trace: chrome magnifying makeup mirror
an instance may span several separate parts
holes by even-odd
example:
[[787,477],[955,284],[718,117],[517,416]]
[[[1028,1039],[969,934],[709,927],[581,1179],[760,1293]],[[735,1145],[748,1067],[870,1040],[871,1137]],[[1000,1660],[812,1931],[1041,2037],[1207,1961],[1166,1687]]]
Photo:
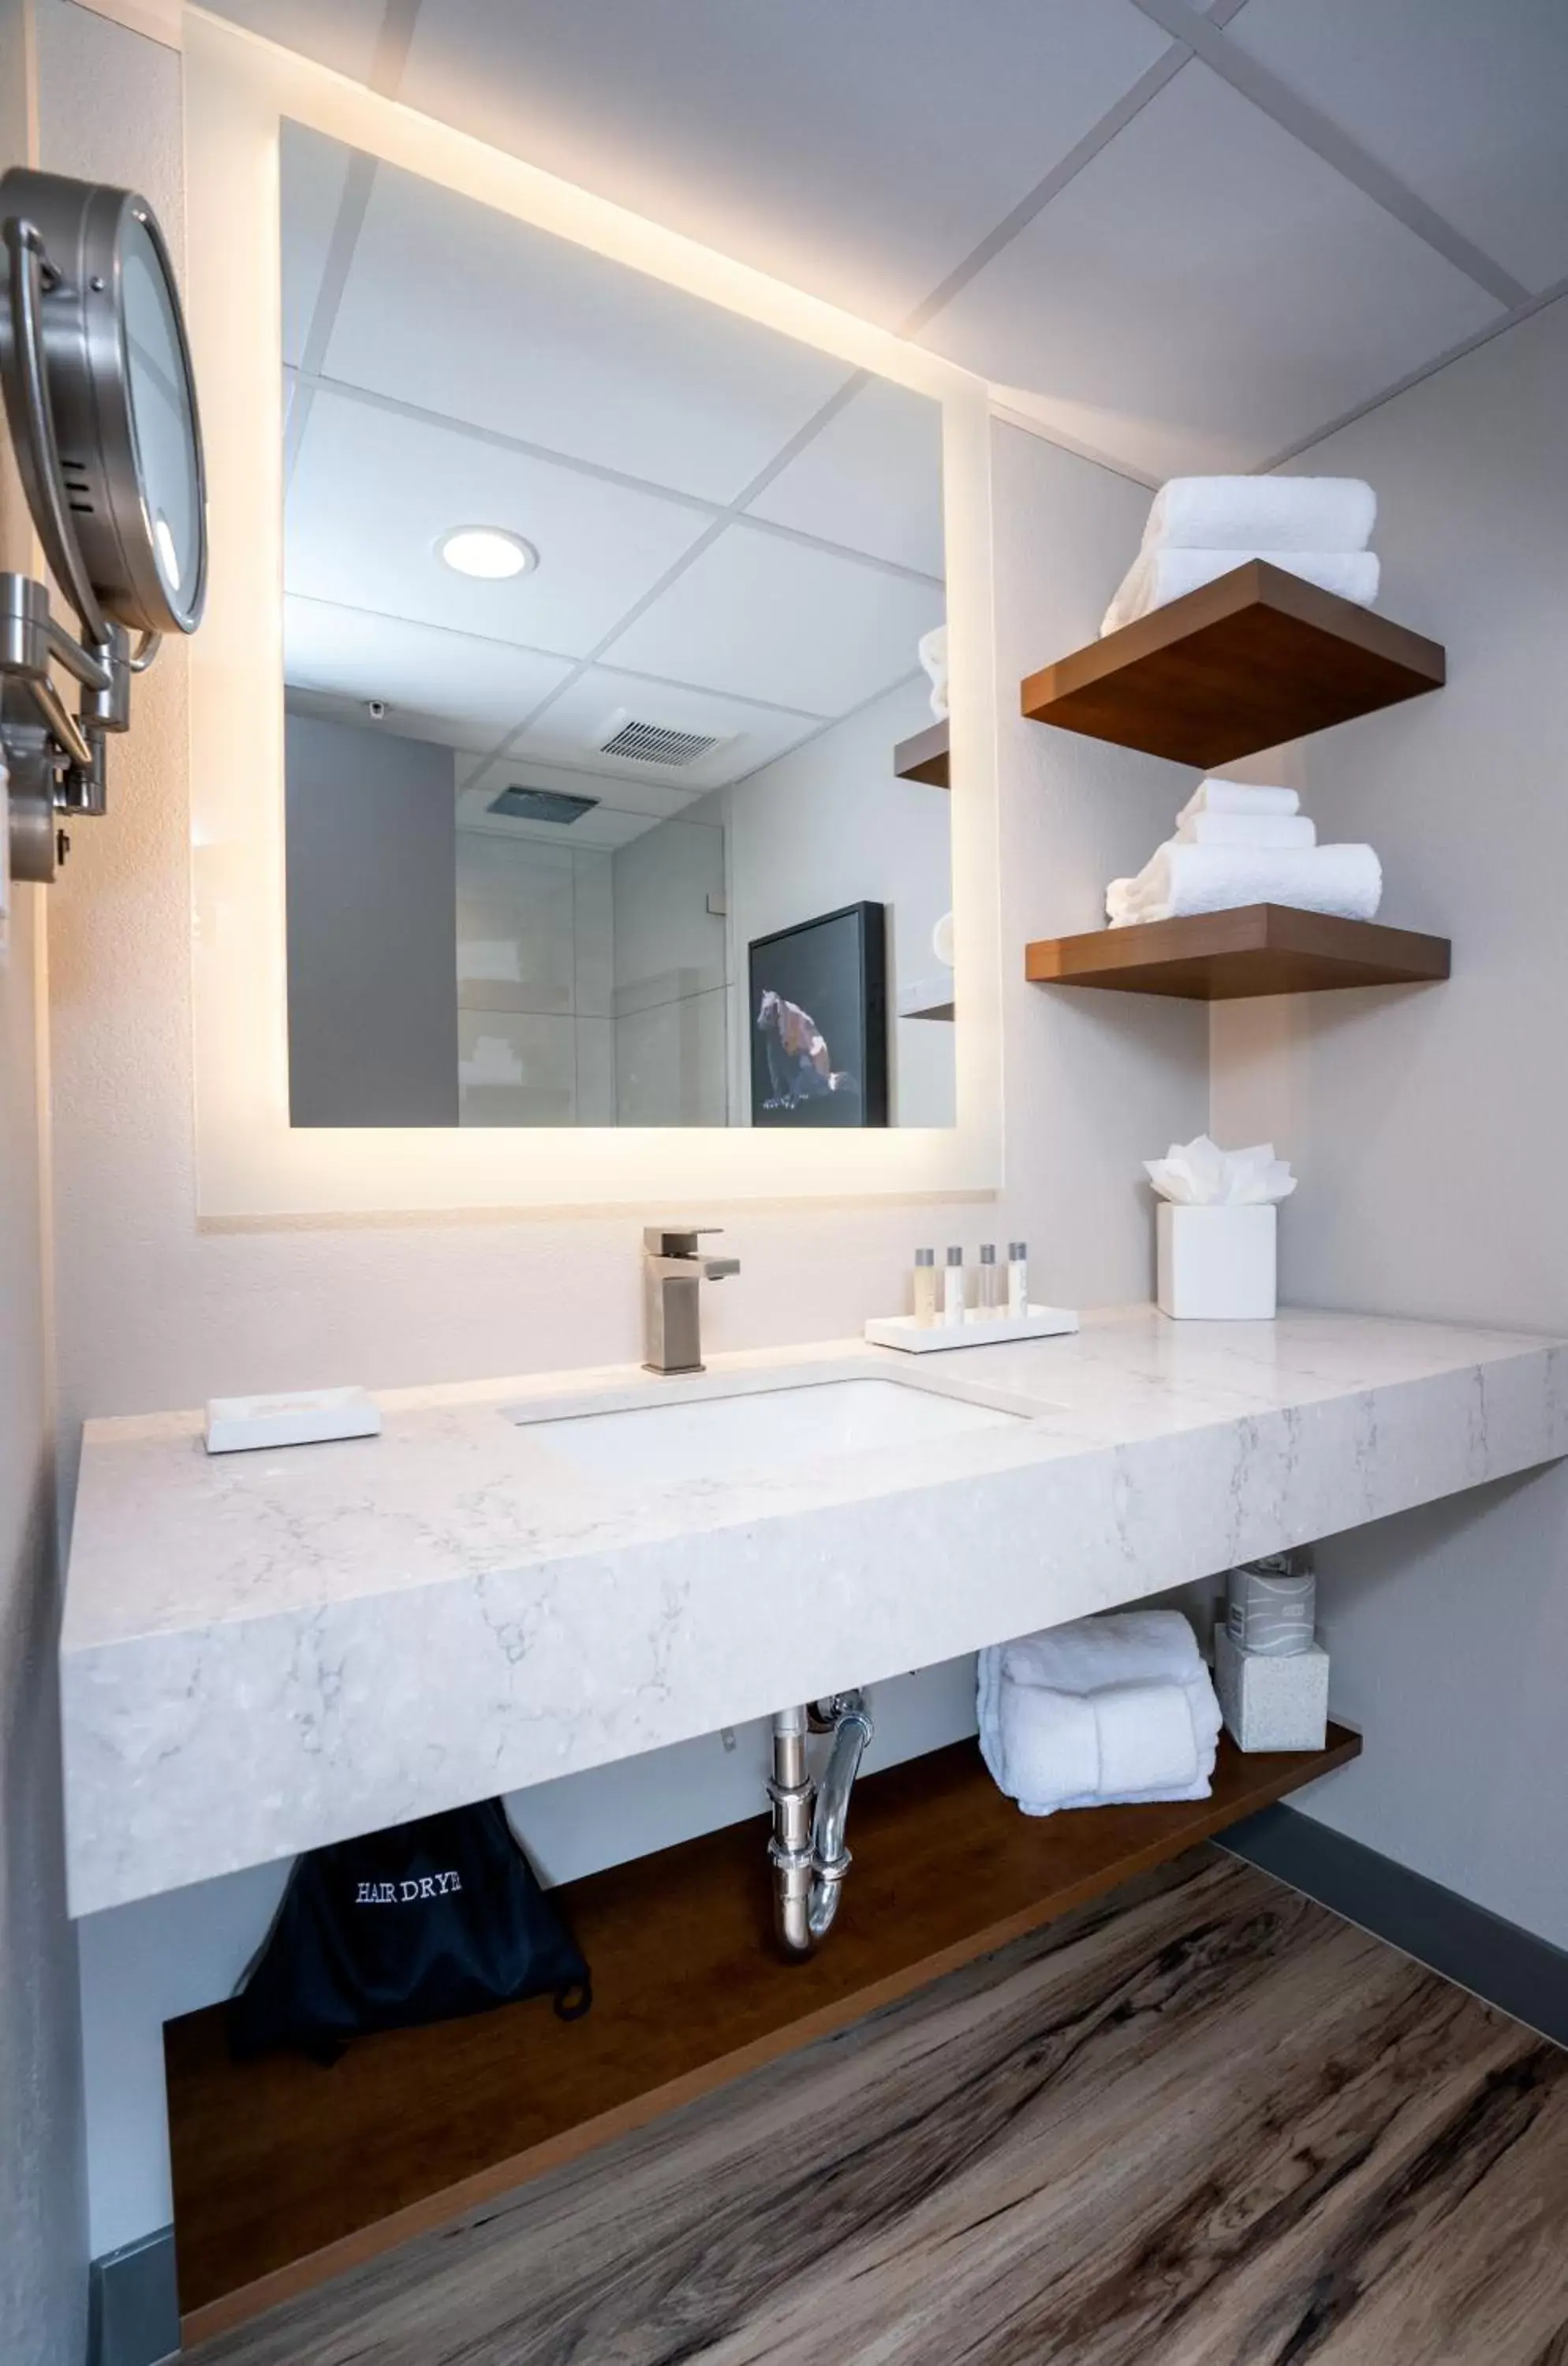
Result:
[[[204,468],[192,366],[169,254],[152,208],[134,192],[17,168],[0,177],[0,228],[5,300],[0,303],[0,379],[20,478],[54,583],[79,620],[74,637],[51,614],[49,587],[22,574],[0,573],[0,741],[9,775],[11,869],[20,879],[49,881],[65,847],[59,817],[105,811],[107,736],[129,727],[130,677],[149,665],[163,634],[194,632],[202,614],[207,568]],[[56,681],[57,669],[79,687],[74,715]]]

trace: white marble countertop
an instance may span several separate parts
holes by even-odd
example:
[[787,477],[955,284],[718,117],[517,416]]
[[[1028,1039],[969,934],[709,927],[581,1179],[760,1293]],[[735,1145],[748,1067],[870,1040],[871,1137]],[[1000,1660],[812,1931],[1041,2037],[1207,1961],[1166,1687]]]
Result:
[[[380,1438],[209,1458],[197,1414],[95,1421],[86,1425],[61,1644],[70,1894],[79,1914],[769,1713],[779,1706],[880,1679],[1513,1473],[1568,1451],[1568,1346],[1541,1337],[1344,1314],[1289,1312],[1273,1324],[1179,1324],[1144,1307],[1088,1316],[1078,1335],[909,1358],[852,1343],[715,1358],[705,1382],[671,1381],[625,1369],[383,1392]],[[525,1403],[534,1414],[878,1369],[994,1402],[1029,1417],[984,1431],[676,1485],[606,1484],[576,1472],[506,1410]]]

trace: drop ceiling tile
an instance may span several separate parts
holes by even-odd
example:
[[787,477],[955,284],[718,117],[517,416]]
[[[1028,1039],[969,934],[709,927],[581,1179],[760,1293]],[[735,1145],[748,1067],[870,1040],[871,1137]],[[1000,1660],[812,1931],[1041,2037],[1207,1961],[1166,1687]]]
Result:
[[841,715],[916,669],[918,639],[945,613],[942,591],[736,524],[726,530],[610,648],[607,662],[829,716]]
[[1237,46],[1320,109],[1490,256],[1528,285],[1541,288],[1568,273],[1568,10],[1563,0],[1511,0],[1503,7],[1479,0],[1250,0],[1226,29]]
[[1154,475],[1249,468],[1318,430],[1501,315],[1491,298],[1205,68],[1190,62],[929,328],[924,341],[998,382],[1030,389],[1066,434]]
[[931,290],[1168,48],[1167,37],[1122,0],[446,0],[420,13],[400,96],[542,166],[870,319],[895,325]]
[[267,39],[310,57],[357,81],[369,81],[378,41],[387,12],[386,0],[333,0],[325,7],[317,0],[214,0],[214,13]]
[[[288,591],[569,656],[583,656],[690,546],[709,524],[703,513],[574,470],[506,453],[466,434],[317,390],[287,502],[285,577]],[[479,581],[456,574],[436,557],[436,542],[451,527],[477,524],[502,525],[528,539],[539,552],[538,568],[508,581]]]
[[[532,760],[603,770],[605,778],[623,781],[626,788],[661,782],[690,795],[702,794],[772,760],[818,727],[816,715],[790,714],[681,684],[595,666],[586,670],[532,724],[516,743],[516,755]],[[610,717],[624,711],[628,717],[664,725],[679,730],[718,735],[724,744],[688,767],[666,768],[602,759],[596,746]]]
[[847,378],[845,364],[784,335],[408,173],[378,166],[323,366],[331,377],[721,504],[732,501]]
[[944,575],[942,412],[937,402],[879,378],[860,390],[748,508],[749,513],[941,578]]
[[287,121],[280,133],[282,285],[281,300],[283,359],[286,365],[298,366],[302,360],[347,175],[351,152],[340,143]]
[[364,723],[364,702],[378,698],[389,704],[388,729],[476,753],[485,753],[570,672],[570,659],[546,657],[497,641],[291,595],[285,600],[285,681],[291,693],[309,693],[352,704],[355,720]]

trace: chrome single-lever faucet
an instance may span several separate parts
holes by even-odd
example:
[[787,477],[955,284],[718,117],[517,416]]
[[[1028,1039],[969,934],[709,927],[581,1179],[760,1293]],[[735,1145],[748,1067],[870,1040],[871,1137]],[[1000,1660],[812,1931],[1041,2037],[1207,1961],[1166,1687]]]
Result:
[[719,1228],[645,1227],[643,1261],[645,1369],[662,1374],[702,1372],[699,1289],[702,1279],[716,1280],[740,1272],[737,1258],[703,1256],[698,1250],[698,1239]]

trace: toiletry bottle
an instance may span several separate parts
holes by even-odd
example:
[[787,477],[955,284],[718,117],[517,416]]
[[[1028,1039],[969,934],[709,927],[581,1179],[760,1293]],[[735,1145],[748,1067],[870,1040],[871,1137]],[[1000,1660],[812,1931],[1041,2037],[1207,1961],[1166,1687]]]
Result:
[[1013,1241],[1009,1247],[1007,1309],[1009,1317],[1014,1321],[1027,1318],[1029,1308],[1027,1244],[1021,1241]]
[[913,1278],[913,1315],[917,1324],[927,1328],[936,1323],[938,1311],[938,1284],[933,1248],[922,1247],[916,1250]]
[[946,1252],[946,1259],[942,1274],[942,1315],[943,1324],[961,1324],[965,1318],[965,1284],[962,1246],[951,1245]]
[[1002,1313],[1002,1284],[994,1243],[981,1245],[978,1282],[978,1315],[985,1320],[997,1320]]

